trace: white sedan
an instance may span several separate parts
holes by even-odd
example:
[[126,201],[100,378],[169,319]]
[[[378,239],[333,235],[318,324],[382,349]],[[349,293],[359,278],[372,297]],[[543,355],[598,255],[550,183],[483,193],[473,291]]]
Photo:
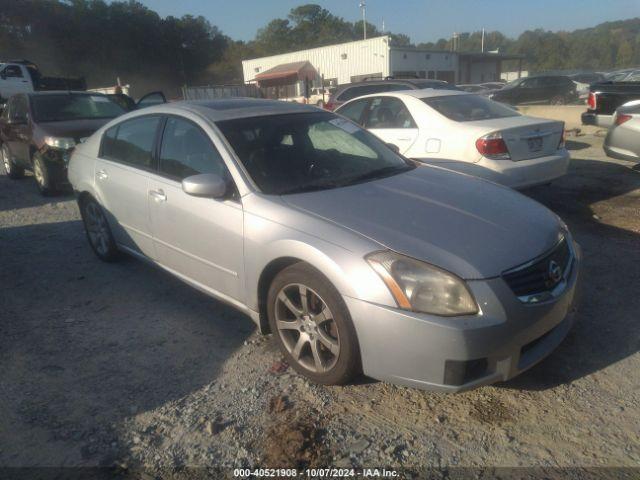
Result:
[[564,122],[525,116],[513,109],[479,95],[448,90],[425,89],[370,95],[354,99],[342,105],[336,112],[361,125],[406,156],[412,159],[480,177],[514,188],[523,188],[539,184],[546,184],[566,174],[570,159],[564,144]]

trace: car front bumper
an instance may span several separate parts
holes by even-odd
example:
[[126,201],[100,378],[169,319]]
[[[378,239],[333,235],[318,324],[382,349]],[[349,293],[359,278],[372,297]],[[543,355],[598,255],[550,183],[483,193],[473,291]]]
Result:
[[553,301],[534,305],[526,305],[520,302],[501,278],[468,282],[482,311],[479,315],[447,318],[405,311],[352,298],[345,298],[355,326],[360,348],[364,374],[375,379],[422,389],[449,392],[457,392],[512,378],[536,364],[547,356],[561,343],[573,324],[581,257],[580,248],[575,244],[574,264],[564,292]]

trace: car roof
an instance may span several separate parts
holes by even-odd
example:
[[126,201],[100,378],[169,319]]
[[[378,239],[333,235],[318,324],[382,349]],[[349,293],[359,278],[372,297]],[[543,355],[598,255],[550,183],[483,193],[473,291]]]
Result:
[[247,98],[229,98],[231,99],[208,100],[191,100],[167,103],[144,108],[143,112],[171,113],[188,112],[196,113],[214,122],[228,120],[261,116],[297,113],[329,113],[314,106],[297,103],[274,100]]
[[337,88],[341,90],[352,87],[368,85],[375,85],[396,84],[400,83],[414,86],[417,84],[429,83],[438,84],[443,84],[447,83],[446,81],[434,79],[418,78],[401,78],[395,79],[389,78],[387,79],[374,79],[357,82],[355,82],[339,85]]
[[55,95],[81,95],[102,96],[106,96],[105,94],[97,92],[83,91],[56,90],[50,91],[40,91],[25,93],[30,97],[48,96]]
[[406,90],[390,92],[384,92],[365,95],[354,98],[354,100],[365,98],[384,96],[391,97],[412,97],[420,99],[425,98],[458,95],[475,95],[474,93],[457,90],[447,90],[426,88],[428,89],[410,90]]

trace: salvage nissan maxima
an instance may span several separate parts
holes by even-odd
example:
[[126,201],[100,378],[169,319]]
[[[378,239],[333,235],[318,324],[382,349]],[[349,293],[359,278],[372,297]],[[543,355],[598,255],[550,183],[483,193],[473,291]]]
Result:
[[562,341],[570,327],[581,258],[580,250],[563,222],[545,207],[510,189],[480,179],[431,166],[417,166],[347,119],[311,106],[264,100],[233,99],[208,102],[180,102],[129,113],[107,124],[73,152],[68,175],[75,190],[90,245],[101,260],[114,261],[123,251],[156,264],[184,281],[248,314],[264,333],[272,332],[288,362],[299,372],[322,384],[344,384],[360,372],[377,379],[428,389],[457,391],[511,378],[546,357]]

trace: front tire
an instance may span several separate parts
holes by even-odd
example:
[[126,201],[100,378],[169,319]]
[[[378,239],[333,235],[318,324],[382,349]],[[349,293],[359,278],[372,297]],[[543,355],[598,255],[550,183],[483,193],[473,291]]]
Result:
[[348,383],[360,371],[360,355],[355,330],[345,303],[338,291],[322,274],[310,266],[303,263],[297,263],[285,269],[276,276],[269,289],[267,303],[267,310],[270,327],[282,352],[291,366],[299,373],[320,384],[335,385]]
[[1,149],[2,161],[5,171],[8,177],[12,179],[18,179],[24,177],[24,169],[20,167],[16,166],[14,162],[8,147],[6,144],[3,144]]
[[55,189],[52,181],[50,169],[40,154],[36,153],[33,156],[33,171],[36,183],[42,196],[49,196],[55,193]]
[[556,95],[558,96],[554,96],[550,101],[550,104],[553,105],[564,105],[567,103],[566,98],[560,95]]
[[98,257],[105,262],[112,262],[118,259],[119,252],[104,211],[100,205],[93,199],[89,198],[81,202],[80,206],[81,214],[90,246]]

